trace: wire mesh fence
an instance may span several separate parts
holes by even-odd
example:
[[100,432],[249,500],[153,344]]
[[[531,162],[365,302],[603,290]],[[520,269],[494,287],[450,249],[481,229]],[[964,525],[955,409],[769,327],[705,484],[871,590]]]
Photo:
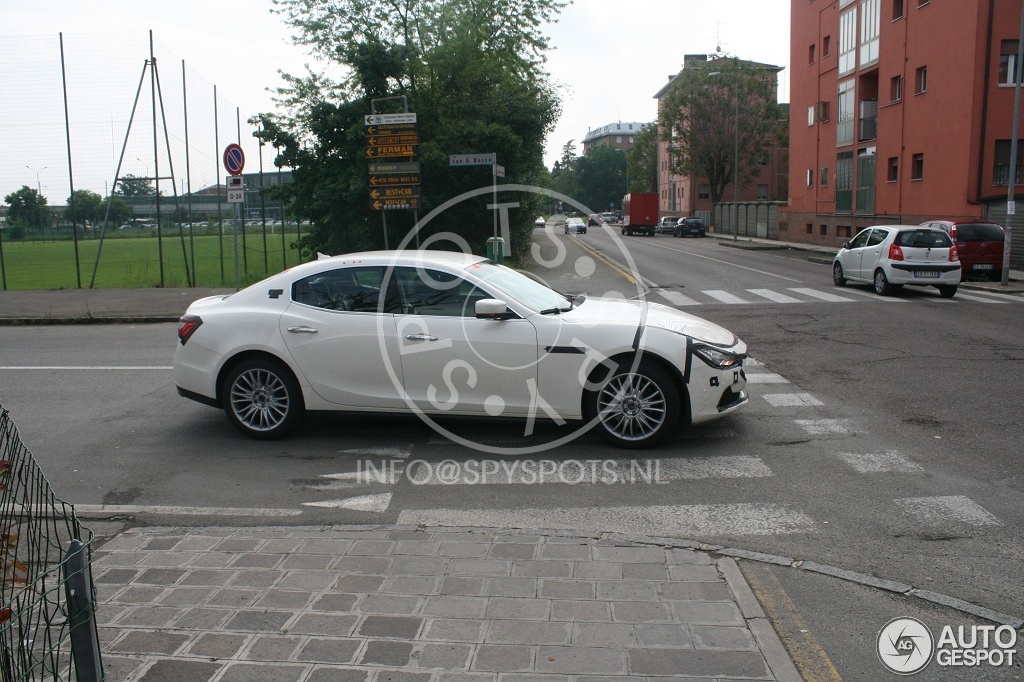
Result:
[[[69,570],[65,551],[76,541],[83,543],[85,557],[89,557],[92,534],[80,525],[72,506],[56,498],[37,463],[23,443],[6,410],[0,404],[0,681],[86,679],[74,674],[72,639],[84,634],[95,643],[95,618],[80,619],[81,613],[71,606],[67,584],[88,575],[88,562]],[[89,578],[86,582],[92,604],[92,584]],[[99,669],[98,649],[93,670]]]
[[[258,143],[246,118],[258,112],[242,112],[182,60],[147,33],[7,36],[0,46],[0,86],[7,94],[0,102],[0,289],[225,286],[254,281],[299,261],[293,245],[304,227],[290,220],[285,205],[272,197],[271,186],[290,181],[290,170],[274,168],[275,149]],[[246,155],[245,200],[240,204],[227,203],[220,159],[224,146],[238,142]]]

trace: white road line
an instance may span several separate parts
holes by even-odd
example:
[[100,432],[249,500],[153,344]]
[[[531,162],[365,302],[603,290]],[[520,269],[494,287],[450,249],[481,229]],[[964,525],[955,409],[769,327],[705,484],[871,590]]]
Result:
[[689,256],[702,259],[736,268],[750,271],[784,280],[791,282],[800,282],[800,280],[753,268],[699,254],[682,249],[672,247],[659,244],[658,249],[673,251]]
[[[1004,299],[1013,302],[1024,302],[1024,298],[1019,295],[1013,295],[992,291],[985,289],[977,289],[971,288],[970,291],[973,294],[995,297],[1000,299]],[[960,290],[962,293],[963,289]]]
[[764,366],[761,362],[751,357],[747,357],[744,361],[744,366],[747,367]]
[[66,370],[70,371],[91,370],[101,370],[105,371],[120,370],[127,370],[131,371],[142,370],[154,370],[165,371],[172,370],[173,366],[0,366],[0,370]]
[[905,299],[892,297],[893,296],[884,297],[874,293],[859,290],[851,288],[844,289],[844,294],[852,294],[867,297],[879,302],[900,303],[908,303],[909,301]]
[[336,500],[332,500],[317,502],[309,502],[301,503],[305,506],[321,508],[344,509],[356,511],[377,512],[382,512],[386,511],[392,498],[392,493],[386,493],[382,494],[359,496]]
[[802,300],[768,289],[747,289],[748,292],[779,303],[802,303]]
[[179,515],[220,516],[245,517],[285,517],[302,515],[302,509],[235,508],[203,507],[147,505],[109,505],[75,504],[74,508],[77,513],[84,514],[156,514]]
[[865,474],[872,473],[916,473],[924,471],[922,467],[907,458],[896,450],[889,450],[882,453],[852,453],[844,452],[836,454],[844,462],[859,473]]
[[816,290],[809,288],[789,288],[789,290],[807,296],[829,302],[851,302],[854,300],[845,297]]
[[723,290],[703,290],[702,293],[723,303],[730,304],[749,304],[750,302]]
[[405,509],[399,515],[398,524],[536,528],[543,528],[632,533],[645,533],[655,527],[661,535],[688,537],[730,535],[772,535],[814,532],[816,523],[807,515],[783,505],[767,504],[735,503],[737,504],[585,508],[444,509]]
[[852,423],[847,419],[821,419],[815,420],[797,419],[793,421],[811,435],[818,435],[839,434],[848,435],[853,433]]
[[781,394],[766,394],[762,396],[765,400],[775,407],[808,406],[820,406],[824,404],[809,393],[783,393]]
[[978,302],[992,304],[1005,304],[1010,303],[1007,301],[999,300],[966,294],[959,291],[956,295],[957,298]]
[[679,292],[670,290],[663,290],[659,289],[657,293],[667,300],[672,304],[678,306],[685,306],[700,305],[700,303],[689,297]]
[[338,454],[371,457],[407,459],[411,453],[413,446],[414,445],[410,444],[406,446],[378,447],[372,448],[361,448],[340,450]]
[[893,501],[906,512],[927,524],[945,524],[951,522],[957,522],[977,526],[999,526],[1003,525],[996,517],[972,500],[964,496],[937,496],[933,497],[902,498]]
[[762,373],[747,373],[746,375],[748,384],[786,384],[790,383],[789,380],[782,376],[771,372],[764,372]]

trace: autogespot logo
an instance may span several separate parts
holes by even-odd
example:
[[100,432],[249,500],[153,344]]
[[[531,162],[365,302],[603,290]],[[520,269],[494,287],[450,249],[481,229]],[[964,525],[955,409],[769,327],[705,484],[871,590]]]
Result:
[[[441,351],[432,359],[430,349],[414,343],[400,345],[398,358],[420,363],[441,361],[430,373],[436,379],[427,388],[425,403],[409,395],[402,378],[403,367],[395,367],[383,327],[378,327],[379,346],[393,385],[401,391],[405,404],[439,435],[474,450],[501,455],[525,455],[553,449],[573,440],[597,425],[601,417],[600,413],[584,425],[565,435],[546,442],[536,442],[533,438],[537,419],[563,426],[568,422],[539,391],[536,370],[544,355],[539,353],[524,361],[494,354],[494,347],[476,346],[470,330],[479,322],[471,312],[464,311],[458,329],[450,329],[451,317],[409,316],[399,322],[399,339],[438,339],[434,348],[451,350],[455,335],[468,342],[468,351],[454,356]],[[459,392],[471,390],[485,376],[494,377],[497,372],[504,378],[502,394],[528,396],[528,411],[514,414],[523,424],[522,444],[501,445],[471,441],[446,427],[430,416],[458,412]],[[488,206],[487,219],[496,210],[508,254],[510,241],[509,210],[521,206],[517,201],[497,202],[497,194],[512,197],[533,194],[557,200],[564,209],[571,207],[586,216],[596,212],[563,194],[531,185],[507,184],[494,187],[489,185],[462,194],[449,200],[422,218],[405,237],[396,250],[404,255],[432,249],[457,250],[472,255],[473,250],[463,237],[451,232],[433,233],[419,243],[418,235],[433,220],[449,208],[472,198],[495,195],[495,203]],[[585,280],[596,272],[596,264],[589,252],[570,256],[564,236],[556,234],[553,224],[544,226],[543,235],[532,243],[529,252],[533,263],[544,268],[564,268],[570,279]],[[621,257],[610,256],[627,267],[632,282],[623,281],[626,292],[610,290],[599,295],[615,298],[644,298],[646,291],[633,259],[619,235],[605,224],[595,227],[611,237]],[[578,377],[581,389],[596,390],[588,378],[602,365],[613,372],[619,365],[590,349]],[[505,398],[497,393],[486,397],[481,416],[509,416]],[[442,291],[458,284],[435,279],[418,265],[419,278],[423,285]],[[633,357],[628,371],[632,372],[639,366],[643,353],[642,346]],[[584,345],[573,337],[564,338],[560,331],[558,345]],[[398,265],[396,259],[388,269],[389,278]],[[647,310],[644,306],[640,323],[644,324]],[[557,291],[563,286],[550,286]]]
[[933,636],[927,626],[918,619],[908,617],[892,619],[879,632],[877,642],[877,651],[880,662],[891,672],[901,675],[910,675],[922,671],[931,660],[934,644]]

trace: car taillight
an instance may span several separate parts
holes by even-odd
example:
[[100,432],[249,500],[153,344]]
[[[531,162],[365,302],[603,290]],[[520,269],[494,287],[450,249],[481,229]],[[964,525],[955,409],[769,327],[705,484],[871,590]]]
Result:
[[202,320],[199,316],[193,315],[185,315],[180,318],[178,328],[178,337],[182,347],[194,333],[202,325]]
[[949,256],[948,258],[949,262],[958,262],[959,260],[957,247],[954,245],[949,248]]
[[902,250],[896,243],[890,245],[889,253],[888,256],[889,260],[898,261],[904,261],[904,256]]

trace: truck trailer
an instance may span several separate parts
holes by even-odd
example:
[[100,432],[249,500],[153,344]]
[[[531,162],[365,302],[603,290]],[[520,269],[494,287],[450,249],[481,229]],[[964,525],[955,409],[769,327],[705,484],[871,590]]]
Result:
[[654,236],[656,232],[658,219],[658,195],[654,193],[634,193],[625,194],[622,201],[623,211],[623,219],[621,231],[623,235],[631,235],[636,234]]

